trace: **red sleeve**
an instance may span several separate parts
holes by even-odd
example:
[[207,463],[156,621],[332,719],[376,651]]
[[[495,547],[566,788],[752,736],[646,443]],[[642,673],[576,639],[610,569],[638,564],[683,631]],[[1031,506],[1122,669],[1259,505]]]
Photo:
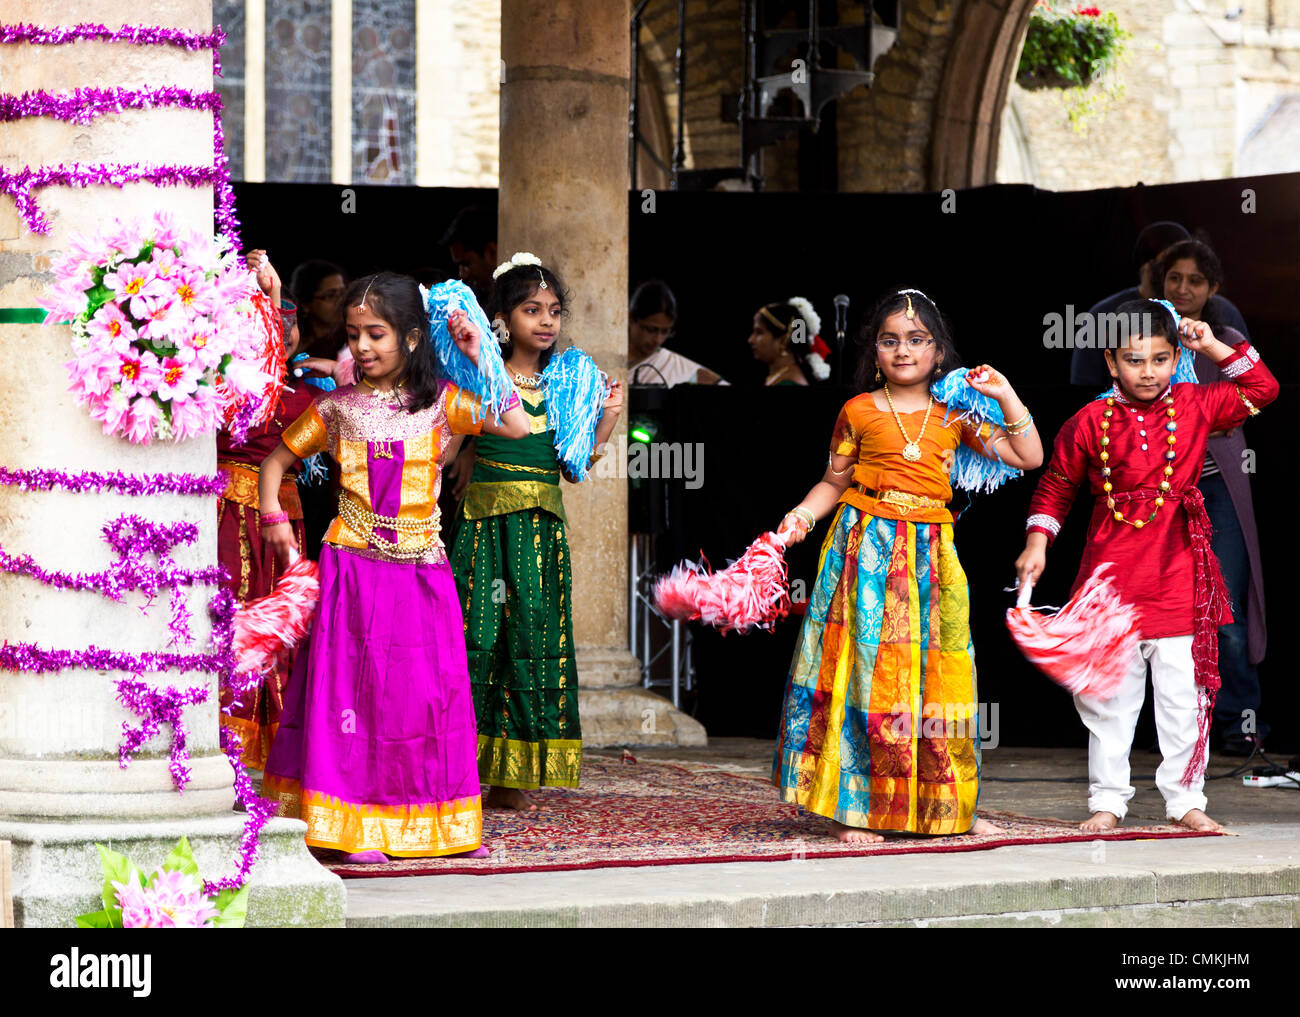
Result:
[[1086,445],[1086,421],[1087,407],[1066,422],[1054,439],[1051,459],[1039,482],[1030,504],[1027,531],[1046,533],[1050,542],[1054,540],[1068,515],[1079,488],[1087,479],[1091,456]]
[[1216,365],[1225,381],[1203,386],[1206,413],[1211,423],[1211,430],[1227,430],[1237,426],[1275,400],[1280,392],[1278,382],[1261,360],[1259,354],[1247,340],[1233,346],[1234,353]]

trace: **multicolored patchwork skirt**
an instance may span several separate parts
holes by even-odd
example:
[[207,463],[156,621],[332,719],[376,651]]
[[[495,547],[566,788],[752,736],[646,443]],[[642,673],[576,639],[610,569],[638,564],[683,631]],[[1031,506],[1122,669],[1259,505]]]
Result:
[[284,712],[268,760],[261,794],[280,803],[279,814],[306,821],[308,845],[352,852],[379,850],[391,856],[437,856],[473,850],[481,843],[481,801],[475,754],[475,727],[459,604],[448,563],[435,564],[381,562],[325,544],[320,557],[321,600],[306,649],[301,647],[286,691]]
[[965,833],[974,822],[979,780],[978,700],[969,625],[969,596],[966,578],[954,548],[951,524],[914,523],[870,516],[849,505],[840,506],[822,548],[816,585],[810,598],[786,692],[772,779],[785,799],[848,826],[936,834]]
[[581,737],[572,623],[570,557],[563,522],[545,509],[531,508],[483,518],[461,520],[451,558],[464,612],[468,667],[477,720],[479,776],[486,785],[525,790],[542,786],[578,787],[581,758]]

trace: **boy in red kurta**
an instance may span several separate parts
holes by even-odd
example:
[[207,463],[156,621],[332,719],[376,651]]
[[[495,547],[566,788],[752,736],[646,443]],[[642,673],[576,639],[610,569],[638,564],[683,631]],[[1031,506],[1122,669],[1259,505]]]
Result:
[[[1152,327],[1105,357],[1115,384],[1110,392],[1073,415],[1055,438],[1052,458],[1031,502],[1026,547],[1016,564],[1020,582],[1036,582],[1046,564],[1046,548],[1057,535],[1080,485],[1086,481],[1095,500],[1085,552],[1073,589],[1078,589],[1102,561],[1116,563],[1110,571],[1124,600],[1133,607],[1140,646],[1119,689],[1109,700],[1076,694],[1075,705],[1089,731],[1090,817],[1082,829],[1105,830],[1121,822],[1133,793],[1128,758],[1150,666],[1162,762],[1155,776],[1170,818],[1194,829],[1215,830],[1220,826],[1205,814],[1204,771],[1208,756],[1208,722],[1218,684],[1217,628],[1232,619],[1227,593],[1210,545],[1211,530],[1197,485],[1210,433],[1237,427],[1278,396],[1278,384],[1247,341],[1233,348],[1219,341],[1205,323],[1176,317],[1157,301],[1131,301],[1117,309],[1121,315],[1147,315]],[[1210,384],[1170,383],[1179,355],[1179,339],[1187,349],[1209,357],[1230,381]]]

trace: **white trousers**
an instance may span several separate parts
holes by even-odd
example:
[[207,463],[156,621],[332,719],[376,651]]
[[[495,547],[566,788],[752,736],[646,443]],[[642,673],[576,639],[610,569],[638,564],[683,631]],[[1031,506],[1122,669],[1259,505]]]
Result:
[[1204,810],[1207,800],[1203,792],[1204,778],[1198,779],[1190,789],[1179,783],[1198,742],[1199,701],[1191,651],[1192,635],[1142,640],[1117,691],[1108,701],[1085,695],[1074,696],[1076,707],[1089,733],[1090,812],[1107,811],[1123,819],[1135,789],[1131,786],[1129,757],[1134,732],[1144,700],[1148,660],[1150,664],[1156,725],[1162,760],[1154,779],[1165,801],[1167,818],[1179,821],[1190,809]]

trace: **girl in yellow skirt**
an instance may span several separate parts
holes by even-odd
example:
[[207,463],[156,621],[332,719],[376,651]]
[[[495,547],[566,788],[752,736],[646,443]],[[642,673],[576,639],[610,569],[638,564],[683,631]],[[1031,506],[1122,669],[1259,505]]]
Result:
[[953,544],[952,486],[990,490],[1009,477],[1042,464],[1042,446],[1031,416],[1005,378],[986,365],[961,371],[947,323],[931,300],[916,290],[901,290],[882,299],[865,327],[857,381],[864,392],[844,405],[835,426],[826,473],[780,525],[789,545],[801,540],[817,521],[834,511],[788,682],[772,778],[784,798],[830,819],[839,840],[880,841],[872,829],[937,834],[1002,832],[976,815],[979,778],[978,698],[970,633],[968,585]]

